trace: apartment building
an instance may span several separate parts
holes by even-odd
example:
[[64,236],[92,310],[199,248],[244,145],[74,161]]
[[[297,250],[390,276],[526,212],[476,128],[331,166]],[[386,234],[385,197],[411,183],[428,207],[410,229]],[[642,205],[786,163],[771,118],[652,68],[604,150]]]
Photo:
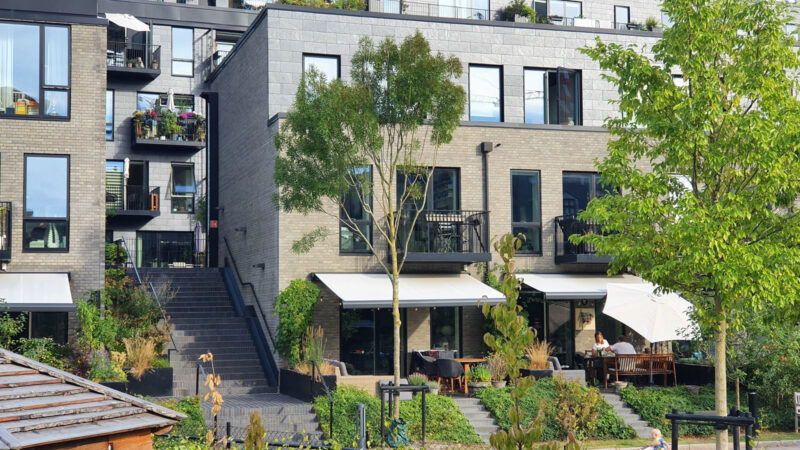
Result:
[[[593,198],[614,189],[600,184],[594,161],[605,156],[608,134],[601,124],[614,111],[615,89],[601,77],[599,66],[577,50],[595,40],[652,47],[661,32],[643,31],[633,23],[661,13],[655,1],[621,1],[616,5],[596,0],[535,2],[531,5],[552,23],[526,23],[503,16],[502,6],[476,0],[452,6],[443,2],[415,6],[413,2],[394,3],[370,1],[369,11],[347,11],[268,4],[229,55],[208,79],[212,109],[208,127],[218,136],[218,190],[212,188],[211,197],[219,200],[213,214],[219,225],[219,261],[236,260],[243,282],[252,283],[273,330],[272,299],[295,278],[314,280],[324,292],[314,320],[325,329],[327,357],[347,362],[356,374],[390,374],[392,346],[389,283],[373,256],[349,229],[325,214],[306,216],[275,211],[273,204],[274,139],[286,111],[291,107],[302,72],[313,65],[329,78],[349,78],[350,60],[361,37],[402,39],[419,29],[434,50],[457,56],[464,66],[460,82],[469,96],[462,120],[451,142],[440,149],[425,211],[413,233],[405,267],[401,276],[402,346],[405,350],[450,349],[465,357],[481,354],[483,318],[476,304],[480,297],[499,302],[499,294],[481,283],[484,263],[490,267],[500,260],[489,245],[491,238],[511,231],[528,237],[516,260],[524,283],[523,302],[538,336],[552,343],[563,365],[590,346],[596,329],[612,337],[627,330],[601,313],[609,258],[595,254],[592,248],[570,244],[565,236],[598,231],[598,226],[578,221],[575,216]],[[334,231],[307,254],[292,253],[292,242],[319,226]],[[371,240],[380,253],[386,246],[375,232]],[[614,282],[636,281],[635,276],[619,275]],[[405,296],[402,285],[419,295]]]

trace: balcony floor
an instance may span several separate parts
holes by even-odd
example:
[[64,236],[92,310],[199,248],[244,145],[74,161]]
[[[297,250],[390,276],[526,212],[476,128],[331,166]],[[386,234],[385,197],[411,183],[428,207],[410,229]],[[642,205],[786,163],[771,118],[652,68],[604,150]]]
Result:
[[469,264],[477,262],[486,262],[491,261],[492,258],[491,253],[472,253],[462,252],[440,253],[409,252],[406,257],[405,262],[412,263],[458,263]]
[[117,66],[109,65],[107,68],[107,75],[109,78],[130,79],[140,79],[151,80],[157,78],[161,73],[160,69],[136,68],[130,68],[126,66]]
[[165,140],[144,138],[134,138],[133,146],[137,148],[155,149],[181,151],[188,151],[195,152],[206,147],[206,141],[190,141],[186,140],[182,141],[166,139]]

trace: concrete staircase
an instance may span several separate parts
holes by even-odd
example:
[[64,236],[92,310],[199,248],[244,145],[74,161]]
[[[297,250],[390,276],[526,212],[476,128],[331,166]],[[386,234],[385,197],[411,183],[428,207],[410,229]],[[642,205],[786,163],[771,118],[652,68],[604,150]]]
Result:
[[195,394],[196,370],[199,355],[211,351],[214,355],[214,366],[223,380],[219,390],[224,397],[251,394],[260,394],[277,391],[267,380],[244,318],[237,316],[219,270],[212,268],[174,269],[139,269],[143,280],[152,282],[157,291],[166,285],[175,295],[165,308],[172,327],[172,335],[179,349],[178,353],[172,352],[170,364],[174,368],[173,389],[176,397]]
[[606,402],[611,405],[615,413],[622,418],[625,423],[633,428],[639,438],[646,439],[650,439],[651,428],[648,423],[642,420],[636,412],[625,404],[620,395],[612,392],[603,392],[602,395]]
[[453,397],[454,401],[473,427],[484,443],[489,443],[489,436],[500,429],[491,415],[483,406],[477,398],[467,397]]

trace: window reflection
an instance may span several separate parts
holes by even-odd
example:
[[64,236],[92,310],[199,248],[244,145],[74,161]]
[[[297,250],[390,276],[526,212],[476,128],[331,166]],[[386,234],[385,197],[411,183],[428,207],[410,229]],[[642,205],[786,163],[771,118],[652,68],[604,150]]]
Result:
[[114,90],[106,90],[106,111],[105,118],[106,124],[105,128],[106,134],[106,140],[112,141],[114,137],[114,116],[113,112],[114,108]]
[[68,235],[69,231],[68,222],[68,156],[26,155],[25,180],[25,203],[23,223],[23,249],[68,249]]
[[193,29],[189,28],[184,28],[172,27],[172,74],[179,76],[193,76],[193,63],[194,59],[193,46]]
[[44,96],[45,115],[56,117],[68,117],[68,93],[65,91],[45,91]]
[[316,71],[323,75],[326,81],[331,81],[339,78],[339,57],[335,56],[319,55],[303,55],[303,71],[305,72],[309,70],[313,67]]
[[0,112],[4,115],[39,115],[39,97],[40,77],[39,64],[40,46],[39,35],[40,29],[38,25],[31,25],[0,23]]
[[526,237],[520,249],[520,253],[541,253],[541,215],[539,171],[512,171],[512,196],[511,200],[512,210],[512,231],[514,235],[521,233]]
[[69,83],[69,29],[66,27],[57,27],[49,26],[45,28],[45,46],[44,71],[45,85],[52,86],[67,86]]
[[[364,202],[371,204],[371,197],[367,191],[358,192],[356,187],[351,187],[351,190],[344,196],[343,203],[343,207],[340,211],[340,219],[346,223],[340,224],[340,251],[345,252],[369,252],[369,242],[364,239],[361,234],[371,241],[372,223],[371,218],[365,209],[361,199],[362,195]],[[371,168],[367,167],[354,168],[354,174],[356,181],[362,189],[368,188],[371,178]]]
[[502,121],[501,71],[501,67],[491,66],[469,66],[469,108],[470,120],[477,121],[498,122]]
[[430,323],[431,349],[454,350],[461,352],[461,308],[457,307],[441,307],[430,309]]
[[524,69],[524,100],[525,122],[536,124],[582,125],[582,94],[581,73],[575,70],[563,69],[554,70],[550,69]]
[[594,198],[602,197],[614,192],[614,187],[607,185],[603,185],[600,173],[584,172],[567,172],[563,174],[563,215],[575,215],[585,210],[589,202]]

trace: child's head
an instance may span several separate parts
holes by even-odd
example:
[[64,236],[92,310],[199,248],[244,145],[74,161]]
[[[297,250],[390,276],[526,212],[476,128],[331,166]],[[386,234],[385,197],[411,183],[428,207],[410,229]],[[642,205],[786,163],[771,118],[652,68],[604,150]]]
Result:
[[651,435],[654,440],[657,440],[662,438],[662,434],[660,430],[656,428],[653,428],[651,432]]

